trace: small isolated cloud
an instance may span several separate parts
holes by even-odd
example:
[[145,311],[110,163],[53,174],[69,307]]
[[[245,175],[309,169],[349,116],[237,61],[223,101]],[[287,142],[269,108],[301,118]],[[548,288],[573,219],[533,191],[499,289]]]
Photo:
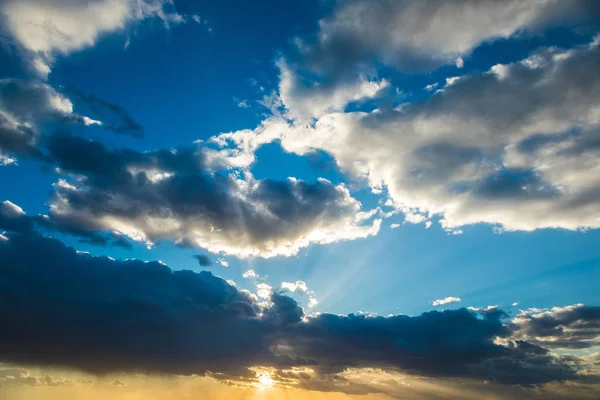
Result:
[[437,83],[430,84],[424,87],[425,90],[430,91],[431,91],[437,88],[438,87],[438,83],[436,82]]
[[399,228],[401,225],[397,223],[394,223],[390,225],[390,228],[393,229]]
[[233,97],[233,99],[236,105],[240,108],[248,108],[249,106],[248,100],[242,99],[238,99],[237,97]]
[[455,64],[457,68],[463,68],[464,64],[464,62],[463,58],[459,57],[455,60]]
[[224,267],[228,267],[229,266],[229,262],[226,260],[222,258],[218,258],[220,259],[217,259],[217,263]]
[[439,306],[453,303],[457,303],[461,301],[461,298],[457,297],[446,297],[446,298],[433,301],[433,306]]
[[212,265],[212,263],[211,259],[207,256],[202,254],[198,254],[193,256],[198,262],[201,266],[208,266]]
[[512,306],[515,307],[519,305],[521,303],[517,301],[517,302],[512,303]]
[[251,279],[255,279],[259,277],[259,275],[253,270],[246,270],[242,275],[243,278]]

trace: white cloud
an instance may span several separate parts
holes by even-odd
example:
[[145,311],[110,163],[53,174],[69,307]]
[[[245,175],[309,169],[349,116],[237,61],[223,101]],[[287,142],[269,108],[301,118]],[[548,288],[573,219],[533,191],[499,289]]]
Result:
[[220,259],[217,259],[217,263],[224,267],[228,267],[229,266],[229,262],[222,258],[218,258]]
[[518,302],[513,302],[512,305],[514,307],[518,306],[520,303],[521,302],[516,301]]
[[0,209],[0,213],[2,213],[4,217],[11,218],[17,217],[20,216],[25,215],[25,213],[22,208],[8,200],[6,200],[1,203],[3,205]]
[[328,112],[344,110],[349,103],[362,101],[377,96],[379,92],[390,85],[386,79],[377,80],[371,80],[364,76],[360,76],[356,81],[342,83],[334,85],[323,85],[317,84],[307,87],[302,83],[297,71],[287,64],[283,57],[277,64],[280,70],[279,96],[290,117],[303,121],[309,121],[313,118],[317,118]]
[[297,281],[295,282],[282,282],[280,286],[281,289],[287,291],[299,293],[307,293],[309,289],[304,281]]
[[459,57],[457,57],[456,61],[455,59],[455,64],[457,68],[463,68],[464,66],[464,62],[463,58]]
[[9,165],[14,164],[16,163],[16,159],[11,157],[0,154],[0,166],[5,166]]
[[430,84],[424,87],[425,90],[430,91],[431,91],[438,87],[438,83],[436,82],[432,84]]
[[461,300],[461,298],[457,297],[447,297],[443,299],[439,299],[432,302],[433,306],[438,306],[443,305],[460,302]]
[[243,100],[236,98],[238,97],[233,97],[233,100],[236,105],[240,108],[249,108],[250,104],[249,106],[248,100],[243,99]]
[[253,270],[246,270],[242,275],[243,278],[251,279],[255,279],[259,277],[259,275]]
[[390,224],[390,228],[393,229],[399,228],[401,225],[397,223],[392,223],[394,224]]
[[582,229],[600,227],[600,82],[600,70],[594,67],[600,60],[598,44],[565,51],[550,49],[536,52],[536,67],[522,61],[502,66],[502,74],[492,71],[465,75],[424,103],[406,106],[402,111],[329,113],[319,118],[312,127],[275,118],[267,119],[256,131],[245,131],[239,141],[246,155],[269,140],[279,140],[284,150],[301,155],[319,149],[332,155],[340,169],[362,180],[367,180],[371,188],[386,188],[395,205],[409,215],[407,221],[439,215],[443,228],[451,234],[460,234],[462,226],[479,223],[488,223],[504,230],[532,230],[542,228]]
[[315,43],[298,41],[300,52],[305,53],[316,71],[325,71],[331,75],[347,76],[344,72],[360,69],[361,64],[367,64],[375,58],[384,63],[406,71],[427,71],[453,61],[460,69],[463,63],[461,56],[467,55],[481,43],[499,38],[506,38],[518,34],[534,34],[546,27],[584,19],[594,14],[595,8],[589,1],[579,0],[564,2],[553,0],[524,1],[518,0],[506,0],[501,2],[472,0],[456,1],[421,0],[417,1],[405,0],[359,0],[339,3],[331,16],[320,21],[318,39]]
[[50,66],[57,55],[65,55],[94,45],[101,35],[116,31],[123,31],[128,24],[148,18],[159,18],[166,24],[184,22],[184,16],[166,11],[172,0],[92,0],[88,1],[68,0],[6,0],[0,6],[0,10],[5,18],[7,29],[20,46],[31,54],[32,69],[45,79],[51,70]]
[[259,298],[266,299],[270,299],[272,291],[272,287],[269,285],[265,283],[260,283],[256,285],[257,289],[257,295]]

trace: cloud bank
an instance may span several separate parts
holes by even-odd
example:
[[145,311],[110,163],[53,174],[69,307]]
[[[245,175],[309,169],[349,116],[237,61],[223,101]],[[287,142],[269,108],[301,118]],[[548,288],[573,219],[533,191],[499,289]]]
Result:
[[[553,355],[544,347],[517,337],[548,337],[530,324],[526,329],[519,317],[511,322],[506,314],[496,309],[475,312],[465,309],[427,312],[416,316],[401,315],[386,317],[322,314],[307,317],[294,299],[276,292],[270,292],[264,304],[248,291],[242,291],[208,272],[174,271],[161,263],[132,260],[119,261],[105,257],[94,257],[67,247],[57,240],[30,233],[7,232],[0,241],[0,356],[6,362],[73,367],[94,373],[131,372],[193,374],[212,373],[222,378],[252,375],[248,368],[259,365],[279,369],[308,367],[323,377],[341,373],[349,368],[396,368],[409,375],[489,380],[502,384],[538,384],[557,381],[585,379],[580,373],[585,360],[572,356]],[[598,307],[576,306],[578,324],[599,325]],[[566,318],[560,309],[545,315],[547,326],[566,327],[576,318]],[[3,211],[4,218],[15,218],[23,214],[9,204]],[[567,335],[564,340],[579,339]]]

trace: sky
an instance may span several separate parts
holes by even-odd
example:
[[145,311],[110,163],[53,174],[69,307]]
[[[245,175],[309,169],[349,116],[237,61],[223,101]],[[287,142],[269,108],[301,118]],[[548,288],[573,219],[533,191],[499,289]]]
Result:
[[479,1],[471,0],[309,0],[244,2],[225,0],[0,0],[0,398],[31,399],[111,398],[134,399],[204,398],[443,399],[595,399],[600,391],[600,39],[600,5],[594,0]]

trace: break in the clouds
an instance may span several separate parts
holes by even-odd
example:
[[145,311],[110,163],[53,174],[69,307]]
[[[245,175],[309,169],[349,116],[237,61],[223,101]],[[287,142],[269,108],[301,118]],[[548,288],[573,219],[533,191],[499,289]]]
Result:
[[5,0],[0,5],[0,14],[6,34],[10,35],[30,60],[30,68],[41,77],[46,79],[51,70],[51,66],[56,58],[94,45],[100,36],[117,31],[122,31],[129,25],[149,18],[158,18],[166,24],[183,22],[185,18],[172,10],[173,0]]
[[[414,316],[401,315],[385,317],[323,314],[307,316],[295,300],[268,288],[260,296],[267,303],[260,303],[255,295],[237,288],[208,272],[174,271],[160,262],[120,261],[78,252],[55,239],[42,237],[32,232],[8,232],[0,242],[0,277],[3,283],[0,304],[0,355],[4,361],[23,364],[50,365],[76,368],[95,373],[144,372],[195,374],[210,373],[225,377],[253,375],[247,368],[258,365],[280,369],[308,367],[322,377],[337,375],[348,368],[394,368],[411,375],[491,380],[501,384],[540,384],[557,381],[585,379],[580,373],[583,361],[574,356],[551,355],[541,341],[533,343],[517,338],[525,328],[519,317],[512,322],[505,313],[497,309],[475,312],[464,309],[429,312]],[[598,311],[595,307],[576,306],[578,326],[598,326]],[[20,210],[8,204],[7,218],[22,215]],[[545,334],[529,326],[524,334],[537,337]],[[559,324],[568,324],[566,319],[559,316]],[[566,335],[565,340],[581,338]]]
[[492,224],[503,230],[534,230],[540,228],[584,229],[600,227],[600,197],[598,151],[600,124],[598,118],[600,91],[600,47],[597,39],[589,44],[569,50],[550,48],[538,50],[522,61],[506,65],[497,65],[489,70],[461,76],[423,102],[408,104],[399,109],[379,109],[369,112],[330,113],[321,117],[312,126],[286,121],[276,117],[265,120],[252,134],[245,130],[227,135],[242,152],[250,153],[264,143],[279,140],[284,150],[303,155],[319,150],[332,154],[341,171],[366,180],[375,191],[386,188],[391,200],[385,205],[405,214],[406,222],[421,223],[436,215],[447,232],[461,234],[461,226],[478,223]]
[[374,218],[374,211],[362,212],[360,204],[343,184],[335,185],[324,179],[311,183],[293,179],[282,181],[256,179],[249,173],[239,174],[210,170],[202,148],[194,147],[143,153],[131,150],[115,150],[93,141],[65,134],[56,134],[48,137],[47,154],[63,174],[72,177],[54,184],[55,193],[50,203],[49,222],[64,229],[82,232],[117,232],[132,239],[150,244],[160,240],[170,240],[182,246],[202,247],[213,253],[221,252],[242,257],[254,256],[267,257],[296,254],[299,249],[314,243],[322,244],[365,237],[378,233],[381,220]]

